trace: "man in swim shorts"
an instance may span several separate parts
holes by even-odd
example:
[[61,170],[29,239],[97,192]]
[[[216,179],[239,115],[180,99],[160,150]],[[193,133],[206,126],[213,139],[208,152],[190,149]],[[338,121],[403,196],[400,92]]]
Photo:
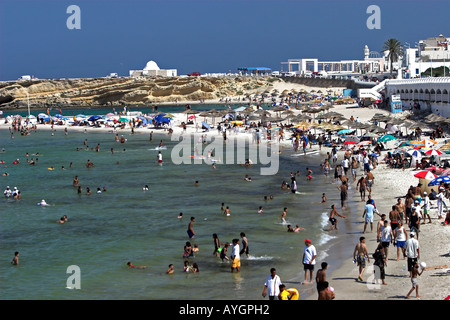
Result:
[[195,217],[191,217],[190,224],[189,222],[187,233],[190,239],[194,237],[195,235],[195,233],[193,229],[193,224],[195,221]]
[[354,251],[353,256],[354,261],[356,262],[359,268],[359,274],[358,279],[359,281],[363,281],[362,276],[366,266],[366,256],[367,258],[367,262],[370,262],[370,260],[365,242],[365,237],[360,237],[360,241],[359,242],[355,247]]

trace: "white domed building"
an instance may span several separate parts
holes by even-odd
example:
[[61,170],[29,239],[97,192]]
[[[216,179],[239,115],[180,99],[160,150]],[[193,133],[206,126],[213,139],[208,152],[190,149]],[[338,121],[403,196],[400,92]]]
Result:
[[130,70],[129,73],[130,77],[152,76],[177,77],[177,69],[160,69],[156,62],[152,60],[151,60],[146,63],[145,67],[141,70]]

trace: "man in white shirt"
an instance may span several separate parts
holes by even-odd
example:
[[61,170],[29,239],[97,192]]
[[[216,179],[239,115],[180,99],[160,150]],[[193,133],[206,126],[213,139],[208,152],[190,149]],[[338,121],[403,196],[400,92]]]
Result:
[[312,244],[310,239],[306,239],[305,241],[304,239],[305,246],[303,256],[303,262],[305,274],[305,279],[303,283],[301,284],[305,284],[307,283],[308,273],[310,274],[310,283],[314,282],[313,281],[313,277],[315,261],[317,254],[315,247]]
[[439,187],[439,192],[436,196],[437,201],[438,215],[438,219],[442,219],[443,217],[442,213],[443,211],[443,207],[444,193],[443,193],[445,189],[443,187]]
[[429,220],[429,223],[432,223],[431,218],[429,214],[430,208],[430,200],[428,196],[427,192],[423,192],[424,197],[423,199],[423,203],[424,203],[422,207],[423,211],[423,222],[425,225],[425,220],[427,216]]
[[346,158],[345,157],[342,161],[342,164],[344,171],[345,176],[347,176],[347,174],[349,167],[349,160]]
[[5,197],[9,197],[7,198],[11,197],[12,193],[11,189],[10,189],[8,185],[4,191],[4,193]]
[[393,236],[392,228],[389,225],[387,220],[384,221],[384,225],[381,229],[381,243],[384,249],[385,249],[386,261],[388,260],[388,249],[391,242],[392,242]]
[[281,285],[281,281],[280,277],[276,274],[276,269],[271,267],[270,274],[267,278],[265,283],[263,293],[262,291],[262,296],[265,297],[266,295],[266,289],[268,292],[269,296],[269,300],[277,300],[278,296],[280,292],[279,287]]
[[233,247],[231,257],[232,263],[231,270],[232,274],[236,268],[237,273],[238,272],[240,271],[240,254],[239,239],[233,239],[232,244],[233,242]]

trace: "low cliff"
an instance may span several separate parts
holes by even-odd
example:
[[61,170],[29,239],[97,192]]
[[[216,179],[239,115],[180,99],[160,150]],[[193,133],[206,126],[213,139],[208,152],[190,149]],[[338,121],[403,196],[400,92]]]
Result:
[[21,81],[10,81],[0,82],[0,109],[25,108],[29,100],[31,107],[60,106],[69,105],[102,106],[136,104],[148,105],[154,103],[182,101],[192,101],[216,99],[228,96],[242,95],[248,92],[252,92],[261,88],[266,89],[271,86],[273,81],[281,81],[275,78],[267,77],[152,77],[139,78],[120,77],[114,78],[64,79],[37,79]]

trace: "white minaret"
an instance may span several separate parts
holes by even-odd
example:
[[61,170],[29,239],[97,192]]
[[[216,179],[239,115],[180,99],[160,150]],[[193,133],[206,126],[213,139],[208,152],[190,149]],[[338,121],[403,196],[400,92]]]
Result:
[[364,50],[364,58],[366,61],[369,57],[369,53],[370,53],[369,49],[367,45],[365,45]]

